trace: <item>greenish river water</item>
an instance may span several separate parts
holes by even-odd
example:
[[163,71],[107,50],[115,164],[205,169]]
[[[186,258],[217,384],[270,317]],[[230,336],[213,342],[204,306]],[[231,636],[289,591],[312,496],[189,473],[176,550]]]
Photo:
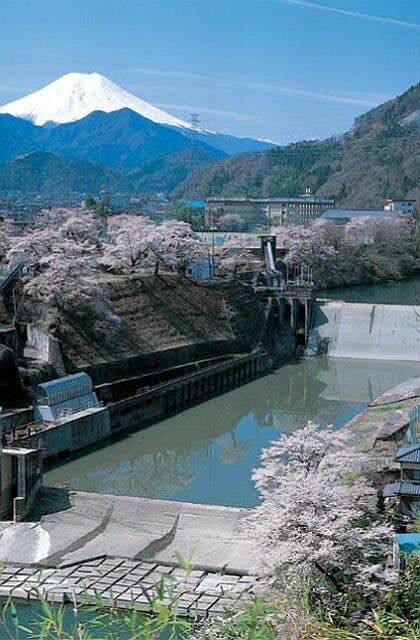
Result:
[[[202,404],[53,469],[45,473],[45,484],[62,485],[85,491],[153,497],[187,501],[252,507],[258,498],[250,479],[253,469],[258,466],[261,450],[280,434],[292,431],[310,419],[321,425],[333,424],[338,429],[365,407],[368,402],[392,386],[411,376],[420,375],[420,363],[328,359],[314,358],[286,363],[274,373],[231,392]],[[321,295],[357,302],[412,304],[420,302],[420,276],[402,282],[331,290]]]
[[45,484],[58,484],[85,491],[153,497],[196,502],[242,506],[251,506],[256,503],[257,497],[250,478],[252,471],[258,464],[261,449],[280,434],[290,432],[310,419],[322,425],[333,424],[338,428],[363,409],[369,401],[390,387],[413,375],[420,375],[420,363],[410,363],[313,358],[285,364],[275,372],[238,389],[197,406],[157,424],[51,470],[45,474]]
[[320,295],[322,297],[340,299],[351,302],[386,304],[415,305],[420,304],[420,276],[413,276],[402,281],[385,284],[363,285],[355,287],[349,287],[327,290],[323,290]]

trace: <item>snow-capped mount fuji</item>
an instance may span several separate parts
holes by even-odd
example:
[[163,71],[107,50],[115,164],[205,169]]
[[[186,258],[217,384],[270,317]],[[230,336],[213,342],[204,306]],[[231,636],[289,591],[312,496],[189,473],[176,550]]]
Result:
[[[107,114],[128,109],[157,125],[171,128],[185,136],[191,137],[192,124],[158,108],[120,87],[104,76],[98,73],[77,73],[73,72],[65,75],[37,91],[17,100],[0,107],[0,114],[10,114],[17,118],[29,121],[38,126],[53,124],[59,126],[81,121],[94,112],[103,112]],[[273,147],[273,143],[256,139],[238,137],[199,128],[198,137],[200,141],[228,155],[239,153],[259,151]]]
[[41,126],[48,122],[59,124],[77,121],[89,114],[96,111],[102,111],[107,113],[127,108],[156,123],[187,129],[191,128],[190,124],[161,110],[120,87],[104,76],[96,72],[88,74],[71,72],[65,75],[37,91],[17,100],[0,107],[0,113],[6,113],[30,121],[35,124]]

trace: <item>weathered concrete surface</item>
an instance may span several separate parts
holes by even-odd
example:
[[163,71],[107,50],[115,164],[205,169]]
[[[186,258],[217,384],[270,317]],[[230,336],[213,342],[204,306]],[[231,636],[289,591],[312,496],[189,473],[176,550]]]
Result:
[[[166,593],[158,598],[165,604],[173,604],[175,596],[179,614],[191,617],[219,615],[224,609],[234,607],[238,601],[251,596],[255,581],[252,577],[198,570],[186,571],[179,567],[173,567],[151,562],[133,561],[115,558],[101,558],[95,560],[62,568],[40,570],[35,567],[24,567],[20,565],[9,565],[0,573],[0,596],[18,598],[22,600],[37,600],[41,596],[48,600],[57,602],[76,601],[85,604],[95,600],[99,596],[105,606],[113,605],[122,608],[135,608],[142,611],[151,611],[151,599],[159,597],[157,587],[163,578],[166,586]],[[173,594],[172,600],[168,597],[171,590]]]
[[252,569],[254,558],[252,543],[241,530],[246,510],[234,508],[167,501],[76,492],[47,488],[42,491],[36,509],[27,517],[33,521],[6,526],[0,534],[0,562],[18,563],[54,567],[60,567],[101,557],[113,557],[177,564],[176,551],[191,560],[195,567],[246,575]]
[[371,407],[390,404],[416,398],[420,399],[420,377],[414,377],[416,378],[411,378],[391,388],[370,403]]
[[345,425],[344,430],[348,432],[355,446],[362,450],[371,450],[375,448],[390,453],[390,461],[399,444],[410,441],[407,434],[411,410],[420,404],[420,378],[413,378],[390,389],[369,404],[367,408]]
[[328,342],[328,354],[332,357],[390,360],[420,361],[420,306],[406,305],[388,305],[349,303],[338,301],[320,301],[316,304],[313,328],[310,334],[309,346],[313,347],[323,341]]

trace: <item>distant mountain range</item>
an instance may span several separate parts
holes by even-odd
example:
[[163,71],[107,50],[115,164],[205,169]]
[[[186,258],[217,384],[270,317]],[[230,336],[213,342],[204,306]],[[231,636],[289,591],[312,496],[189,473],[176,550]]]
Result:
[[39,91],[0,108],[0,191],[56,192],[77,191],[135,191],[147,193],[163,191],[179,196],[191,195],[188,190],[191,159],[192,135],[197,137],[195,163],[198,171],[198,192],[201,197],[212,195],[293,196],[310,186],[316,194],[334,196],[338,204],[357,206],[378,206],[386,196],[414,196],[418,182],[418,139],[420,106],[419,85],[411,88],[401,96],[378,107],[356,120],[354,128],[342,137],[318,141],[306,141],[279,148],[268,142],[231,136],[202,129],[194,130],[191,124],[168,114],[122,89],[104,77],[95,74],[68,74]]

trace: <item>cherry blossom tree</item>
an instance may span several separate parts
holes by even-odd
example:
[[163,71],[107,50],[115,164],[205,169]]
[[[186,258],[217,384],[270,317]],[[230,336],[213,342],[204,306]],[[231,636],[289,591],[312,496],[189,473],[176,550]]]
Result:
[[93,270],[82,256],[54,256],[45,267],[34,276],[28,279],[24,288],[26,295],[33,301],[48,305],[53,305],[60,309],[64,308],[81,307],[91,303],[97,294],[98,286]]
[[181,272],[185,272],[186,268],[196,261],[202,260],[207,258],[207,254],[204,246],[199,236],[188,223],[171,220],[169,220],[154,228],[149,241],[149,247],[155,258],[155,274],[158,274],[159,266],[161,265],[169,269]]
[[123,273],[135,273],[154,266],[155,274],[158,274],[160,266],[172,270],[183,272],[192,263],[196,260],[206,258],[204,247],[199,237],[187,223],[171,220],[167,221],[160,225],[155,225],[148,217],[128,215],[122,215],[108,219],[108,239],[105,243],[104,250],[103,263],[107,266]]
[[82,210],[60,210],[42,211],[36,221],[26,232],[15,238],[7,254],[7,258],[10,264],[19,259],[25,258],[28,272],[23,281],[23,291],[29,301],[38,306],[39,310],[50,308],[73,310],[96,309],[97,314],[103,313],[107,305],[105,294],[98,282],[98,274],[96,270],[98,255],[100,247],[100,225],[93,215]]
[[232,243],[227,243],[216,252],[216,269],[218,275],[225,276],[235,277],[240,271],[244,271],[250,268],[251,264],[250,252],[240,247],[236,246]]
[[314,269],[319,269],[324,265],[329,263],[335,258],[337,251],[334,247],[327,242],[324,233],[326,228],[321,224],[307,226],[301,226],[279,227],[272,229],[272,233],[278,238],[279,246],[284,247],[287,251],[285,258],[285,263],[298,267],[308,267]]
[[154,232],[155,226],[148,217],[122,214],[118,216],[113,216],[108,219],[107,230],[107,238],[104,244],[104,251],[102,261],[104,265],[118,272],[127,274],[132,273],[151,265],[152,259],[149,244],[151,236]]
[[82,210],[59,210],[41,211],[34,224],[30,226],[26,232],[15,239],[10,248],[7,255],[8,262],[12,263],[21,258],[26,258],[27,266],[37,272],[50,265],[58,257],[79,257],[83,256],[87,259],[93,259],[99,250],[100,242],[100,225],[93,215]]
[[237,229],[243,229],[245,226],[245,219],[238,214],[229,213],[220,217],[218,221],[218,227],[222,229],[224,228]]
[[366,471],[375,467],[375,457],[357,452],[348,444],[344,435],[340,435],[331,428],[320,429],[312,423],[308,423],[305,427],[280,438],[263,451],[261,468],[254,472],[253,478],[262,502],[249,516],[249,528],[260,554],[262,574],[296,579],[299,575],[316,584],[323,580],[339,589],[349,579],[353,579],[367,591],[375,591],[394,577],[383,569],[385,556],[391,549],[391,528],[381,522],[377,512],[377,493],[365,476]]
[[319,287],[352,285],[362,283],[395,280],[414,272],[419,259],[414,240],[413,222],[406,217],[397,216],[392,218],[376,219],[364,217],[352,220],[346,225],[336,225],[331,221],[319,219],[307,226],[290,226],[273,228],[272,232],[276,235],[278,246],[286,250],[285,262],[296,267],[307,266],[312,269],[315,282]]

